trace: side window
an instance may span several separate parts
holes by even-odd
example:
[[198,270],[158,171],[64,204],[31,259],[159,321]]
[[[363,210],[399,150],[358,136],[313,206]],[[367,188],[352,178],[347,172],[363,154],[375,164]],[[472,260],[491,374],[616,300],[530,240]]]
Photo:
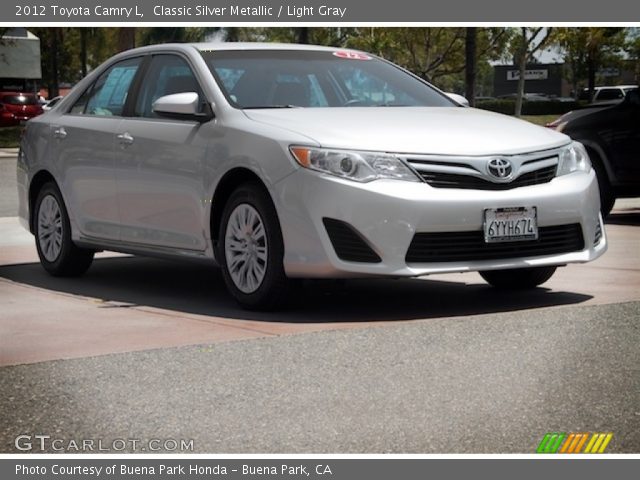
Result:
[[193,92],[197,93],[203,100],[203,94],[193,72],[185,60],[178,56],[174,55],[157,55],[153,57],[146,74],[137,99],[134,112],[135,116],[151,118],[158,117],[153,111],[153,103],[162,96],[179,93]]
[[84,114],[87,103],[88,100],[93,87],[93,83],[81,96],[75,103],[70,110],[69,113],[74,114]]
[[623,94],[621,90],[617,88],[612,89],[602,89],[599,93],[597,97],[598,101],[619,99],[623,97]]
[[118,116],[122,115],[124,107],[130,87],[141,61],[140,57],[123,61],[116,64],[111,67],[99,77],[94,83],[76,102],[69,113],[102,116]]

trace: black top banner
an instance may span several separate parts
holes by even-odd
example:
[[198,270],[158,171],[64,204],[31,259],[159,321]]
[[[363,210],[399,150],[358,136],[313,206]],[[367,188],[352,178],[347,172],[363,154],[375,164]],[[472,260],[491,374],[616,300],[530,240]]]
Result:
[[640,2],[630,2],[626,0],[610,0],[605,4],[591,0],[580,2],[559,2],[555,0],[538,0],[534,2],[518,0],[465,0],[433,1],[397,0],[390,2],[366,2],[362,0],[331,0],[286,2],[281,0],[247,1],[221,0],[216,1],[206,0],[48,0],[44,3],[37,0],[11,0],[0,3],[0,25],[29,25],[43,22],[65,24],[78,22],[97,23],[129,22],[134,23],[241,23],[347,23],[366,22],[370,23],[419,22],[427,23],[448,22],[466,22],[470,23],[493,22],[525,22],[529,23],[552,22],[607,23],[620,22],[629,23],[640,22]]

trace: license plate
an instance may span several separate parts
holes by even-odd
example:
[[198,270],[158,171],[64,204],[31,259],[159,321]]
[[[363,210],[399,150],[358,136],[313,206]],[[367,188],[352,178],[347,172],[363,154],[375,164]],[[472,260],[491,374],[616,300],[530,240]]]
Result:
[[484,209],[484,237],[486,243],[491,243],[538,240],[537,213],[536,207],[514,207],[512,208]]

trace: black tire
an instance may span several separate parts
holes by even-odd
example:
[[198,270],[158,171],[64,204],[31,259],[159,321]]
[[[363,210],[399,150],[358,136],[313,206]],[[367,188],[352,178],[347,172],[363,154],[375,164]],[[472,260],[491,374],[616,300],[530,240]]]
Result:
[[[41,264],[48,273],[54,276],[69,277],[82,275],[87,271],[93,260],[95,251],[77,247],[72,241],[69,217],[61,194],[56,184],[51,181],[42,186],[37,196],[34,207],[34,230],[36,246]],[[44,230],[48,227],[40,222],[40,213],[44,205],[53,205],[53,201],[59,210],[59,215],[56,215],[56,227],[51,227],[50,231],[55,230],[59,236],[59,246],[52,250],[48,250]]]
[[534,288],[544,283],[550,279],[555,272],[557,267],[551,266],[549,267],[538,267],[517,269],[499,270],[483,271],[479,272],[483,279],[488,283],[494,287],[502,289],[509,289],[513,290],[520,289],[529,289]]
[[597,177],[600,196],[601,211],[603,218],[609,215],[612,210],[616,200],[615,195],[611,186],[605,169],[597,153],[591,149],[589,149],[589,155],[592,160],[592,165]]
[[[287,301],[291,283],[285,274],[283,265],[284,247],[280,225],[274,205],[266,189],[256,181],[240,185],[230,196],[224,208],[220,225],[217,246],[217,257],[222,270],[225,283],[230,293],[243,308],[250,310],[260,310],[265,311],[278,309]],[[233,232],[234,227],[230,219],[232,215],[240,215],[236,213],[248,208],[253,215],[253,211],[257,213],[264,228],[266,260],[260,262],[260,268],[264,268],[261,280],[255,281],[253,286],[258,285],[253,291],[243,291],[239,286],[242,282],[242,278],[238,279],[238,272],[232,273],[228,263],[227,254],[239,258],[241,249],[234,250],[228,246],[233,242],[237,242]],[[245,253],[245,263],[259,261],[246,258],[252,253]],[[250,277],[246,271],[251,269],[244,264],[245,278]],[[227,241],[227,233],[230,229],[231,240]],[[242,260],[234,262],[236,266],[242,264]],[[256,248],[260,247],[263,243],[255,243]]]

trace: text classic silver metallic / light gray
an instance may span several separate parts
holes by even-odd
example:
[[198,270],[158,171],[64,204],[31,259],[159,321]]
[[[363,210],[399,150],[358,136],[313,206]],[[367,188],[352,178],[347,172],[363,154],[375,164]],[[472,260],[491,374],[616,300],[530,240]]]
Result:
[[547,281],[559,265],[595,260],[608,248],[599,208],[598,186],[585,149],[562,134],[512,118],[462,106],[445,94],[393,64],[363,52],[312,46],[231,43],[221,44],[161,45],[136,49],[115,56],[85,78],[49,112],[28,122],[19,153],[18,170],[21,221],[34,234],[42,266],[53,275],[79,275],[88,270],[96,250],[211,260],[220,264],[228,290],[247,308],[274,308],[284,302],[292,279],[381,276],[404,277],[446,272],[478,271],[491,285],[504,288],[530,288]]

